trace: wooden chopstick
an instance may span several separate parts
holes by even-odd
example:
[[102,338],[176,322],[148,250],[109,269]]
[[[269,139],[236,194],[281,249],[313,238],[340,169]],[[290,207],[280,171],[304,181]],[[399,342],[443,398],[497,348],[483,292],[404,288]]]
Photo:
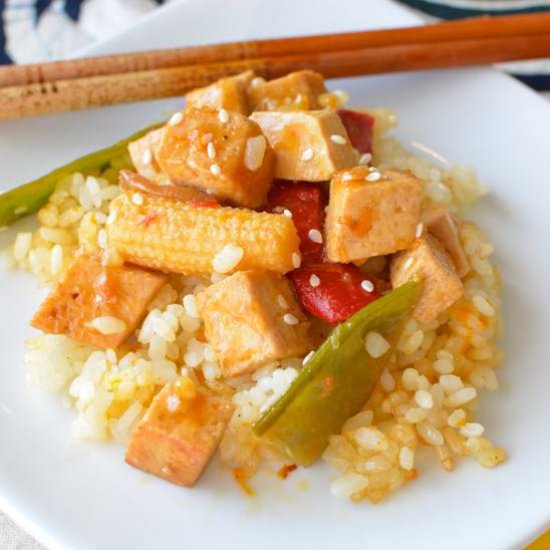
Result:
[[0,67],[0,87],[20,86],[95,76],[126,73],[201,64],[220,63],[247,59],[276,57],[319,52],[320,50],[335,51],[361,49],[409,44],[415,45],[462,40],[474,40],[515,36],[533,36],[546,33],[550,28],[550,12],[532,15],[517,15],[494,18],[481,17],[422,26],[393,29],[248,41],[122,54],[37,64]]
[[[258,42],[271,49],[272,56],[240,58],[226,62],[229,50],[234,55],[234,44],[208,47],[222,52],[222,62],[197,63],[196,48],[187,50],[194,61],[183,66],[167,67],[120,73],[98,73],[91,76],[70,78],[0,88],[0,120],[30,116],[181,95],[196,87],[205,85],[219,78],[251,69],[264,78],[274,78],[295,70],[307,68],[319,71],[327,78],[331,78],[412,70],[453,67],[550,56],[550,16],[520,16],[520,26],[510,26],[510,20],[518,21],[517,16],[491,20],[487,18],[406,29],[315,37],[317,47],[313,48],[309,37]],[[502,19],[507,21],[505,37],[495,36],[495,24],[499,25]],[[354,38],[348,44],[353,47],[339,49],[334,45],[343,43],[343,35],[347,41],[352,34]],[[455,32],[457,25],[468,39],[457,38]],[[149,54],[131,54],[132,64],[141,56]],[[299,46],[302,40],[307,44],[302,51]],[[449,34],[448,29],[451,24],[454,30]],[[360,34],[364,42],[355,39]],[[247,45],[239,55],[249,50]],[[369,46],[357,47],[365,42]],[[406,30],[406,38],[400,35]]]

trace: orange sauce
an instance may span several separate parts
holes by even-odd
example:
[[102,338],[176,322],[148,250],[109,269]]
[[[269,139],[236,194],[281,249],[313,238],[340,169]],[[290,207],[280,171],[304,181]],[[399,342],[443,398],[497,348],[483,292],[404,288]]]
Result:
[[372,227],[373,223],[373,217],[372,210],[367,208],[361,212],[360,218],[348,217],[344,217],[339,220],[339,223],[348,226],[351,231],[355,236],[359,237],[363,237],[369,232]]
[[302,141],[300,136],[303,135],[303,130],[300,126],[293,124],[288,124],[280,132],[278,141],[275,145],[275,149],[279,151],[285,151],[293,154],[300,150]]
[[290,474],[291,473],[297,469],[297,465],[295,464],[287,464],[289,465],[285,465],[278,470],[277,475],[279,478],[283,479],[287,479],[287,478]]
[[232,471],[235,480],[245,495],[250,497],[257,496],[254,490],[248,482],[248,477],[244,471],[240,468],[234,468]]

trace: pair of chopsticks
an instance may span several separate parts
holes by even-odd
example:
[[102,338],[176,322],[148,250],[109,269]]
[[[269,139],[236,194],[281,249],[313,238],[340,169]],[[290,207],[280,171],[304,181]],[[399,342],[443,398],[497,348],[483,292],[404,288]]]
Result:
[[465,66],[550,56],[550,13],[492,18],[486,17],[407,28],[249,41],[106,56],[30,65],[0,67],[0,121],[57,112],[70,111],[144,100],[180,96],[194,88],[206,85],[218,79],[250,69],[266,79],[275,78],[296,70],[309,69],[318,71],[328,78]]

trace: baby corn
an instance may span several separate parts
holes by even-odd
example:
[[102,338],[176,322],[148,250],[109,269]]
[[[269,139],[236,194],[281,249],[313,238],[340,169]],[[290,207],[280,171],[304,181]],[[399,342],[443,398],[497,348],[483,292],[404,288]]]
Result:
[[130,194],[124,193],[112,201],[108,226],[109,246],[114,248],[124,259],[135,264],[167,272],[194,274],[218,272],[227,273],[248,269],[261,269],[284,273],[293,269],[299,256],[299,241],[293,221],[285,216],[229,207],[210,207],[199,202],[182,203],[145,195],[138,201]]

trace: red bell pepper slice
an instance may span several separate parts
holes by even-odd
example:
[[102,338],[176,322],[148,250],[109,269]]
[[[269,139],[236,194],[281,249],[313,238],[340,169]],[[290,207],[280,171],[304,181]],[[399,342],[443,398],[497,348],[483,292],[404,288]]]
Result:
[[368,114],[362,112],[344,109],[337,110],[337,112],[346,130],[352,145],[355,148],[361,153],[372,153],[373,129],[374,131],[375,118]]
[[290,212],[301,242],[300,249],[302,256],[302,265],[312,262],[322,262],[323,244],[311,240],[309,232],[313,229],[319,231],[322,236],[325,214],[326,198],[319,184],[314,183],[302,182],[276,181],[268,194],[268,205],[267,210],[271,212],[284,213],[285,208]]
[[333,325],[340,323],[346,320],[356,312],[382,295],[380,289],[382,284],[367,274],[362,272],[355,266],[351,264],[322,263],[324,264],[309,264],[291,272],[287,275],[293,283],[299,300],[304,310],[317,317]]

